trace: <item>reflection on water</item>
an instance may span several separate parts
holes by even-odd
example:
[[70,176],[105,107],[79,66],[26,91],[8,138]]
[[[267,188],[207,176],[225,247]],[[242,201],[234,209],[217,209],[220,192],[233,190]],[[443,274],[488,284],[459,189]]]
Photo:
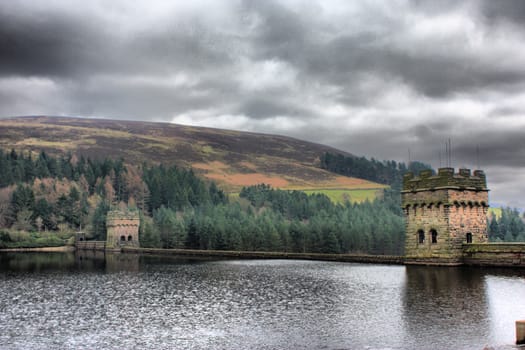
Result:
[[444,339],[459,339],[466,344],[466,349],[482,349],[489,341],[487,332],[491,329],[487,315],[487,302],[485,293],[484,274],[482,269],[448,267],[432,268],[421,266],[406,266],[407,283],[403,293],[403,305],[404,315],[403,320],[406,325],[409,339],[425,338],[429,333],[436,337],[440,337]]
[[34,273],[38,272],[64,270],[64,272],[75,267],[75,255],[71,253],[0,253],[0,272],[5,273],[30,272]]
[[514,321],[517,320],[525,319],[525,304],[523,296],[525,295],[525,271],[521,270],[491,275],[485,276],[486,295],[490,302],[488,306],[488,316],[491,321],[491,327],[490,331],[491,339],[511,339],[515,340],[515,328]]
[[103,251],[83,250],[75,252],[75,268],[82,271],[94,271],[103,270],[107,272],[117,272],[122,271],[139,272],[139,255],[133,254],[106,253]]
[[434,268],[418,266],[406,266],[407,284],[403,294],[404,321],[407,332],[407,341],[414,342],[419,338],[425,338],[430,333],[433,337],[445,339],[457,349],[481,349],[490,345],[509,346],[515,341],[514,321],[525,317],[525,271],[508,269],[489,269],[462,267],[446,267]]
[[508,308],[507,299],[516,305],[525,305],[524,275],[518,271],[450,268],[412,267],[287,260],[192,260],[163,257],[84,252],[80,254],[0,254],[0,349],[96,348],[119,349],[139,348],[182,349],[481,349],[486,345],[508,348],[513,341],[513,331],[497,325],[515,321],[498,311]]

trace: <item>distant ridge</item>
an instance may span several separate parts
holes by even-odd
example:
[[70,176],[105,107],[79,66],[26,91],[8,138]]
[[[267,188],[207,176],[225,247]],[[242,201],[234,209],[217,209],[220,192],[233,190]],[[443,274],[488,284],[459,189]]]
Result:
[[236,192],[243,186],[261,183],[266,183],[279,188],[318,189],[380,189],[382,185],[363,180],[336,175],[319,168],[319,156],[326,152],[337,153],[349,156],[353,155],[331,147],[284,136],[172,124],[166,123],[71,117],[27,116],[0,119],[0,148],[39,152],[43,150],[55,155],[60,154],[71,153],[93,158],[123,158],[128,162],[140,164],[144,162],[172,164],[192,168],[198,173],[216,182],[228,191]]

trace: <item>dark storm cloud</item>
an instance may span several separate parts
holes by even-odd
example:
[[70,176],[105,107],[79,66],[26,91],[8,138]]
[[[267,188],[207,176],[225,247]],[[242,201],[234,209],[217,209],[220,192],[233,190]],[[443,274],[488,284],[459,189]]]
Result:
[[219,34],[199,23],[190,23],[186,21],[167,26],[163,32],[141,33],[136,37],[130,38],[125,49],[132,59],[141,63],[141,68],[156,71],[175,71],[185,69],[197,71],[212,69],[219,69],[233,63],[236,48],[234,43],[227,41]]
[[117,104],[122,112],[127,118],[136,119],[146,118],[150,115],[155,115],[162,116],[167,109],[176,113],[181,113],[189,109],[193,109],[203,105],[209,103],[209,99],[202,96],[189,96],[184,93],[183,89],[167,89],[163,87],[139,84],[135,85],[109,84],[107,83],[102,89],[96,85],[91,88],[84,86],[78,86],[70,88],[67,92],[70,96],[70,98],[78,101],[76,107],[80,115],[114,115],[114,106]]
[[443,0],[439,1],[429,0],[410,0],[414,8],[419,11],[423,11],[430,14],[444,13],[449,12],[456,10],[462,4],[455,0]]
[[292,104],[285,104],[279,101],[275,101],[275,99],[271,99],[251,98],[242,103],[239,107],[237,113],[245,114],[257,119],[261,119],[277,116],[301,116],[305,117],[311,115],[311,113],[303,108]]
[[256,22],[255,32],[253,33],[254,47],[259,57],[277,57],[289,61],[298,62],[303,56],[311,44],[310,40],[311,26],[301,19],[301,13],[292,11],[283,5],[275,1],[244,1],[241,10],[246,17],[250,19],[250,15],[255,15]]
[[[415,89],[431,97],[444,97],[453,93],[494,86],[511,86],[524,80],[525,72],[521,67],[502,67],[493,62],[485,62],[478,60],[473,56],[451,52],[446,41],[436,43],[436,48],[421,47],[418,51],[394,46],[389,37],[397,35],[396,31],[376,33],[364,28],[361,32],[338,36],[332,39],[323,41],[311,34],[311,29],[304,24],[300,14],[285,9],[271,2],[258,2],[258,6],[249,7],[249,11],[255,11],[262,19],[258,26],[255,38],[259,57],[265,58],[278,57],[300,68],[305,76],[342,85],[351,85],[356,76],[365,72],[399,80],[411,85]],[[383,27],[387,23],[394,28],[403,25],[388,17],[381,18]],[[330,26],[318,28],[330,32]]]
[[398,72],[400,79],[412,85],[414,89],[422,92],[426,95],[432,97],[446,97],[450,94],[478,89],[484,89],[491,86],[499,87],[513,85],[522,82],[525,77],[525,72],[521,69],[497,69],[475,62],[469,62],[467,58],[462,61],[455,60],[442,56],[424,56],[416,57],[406,56],[398,52],[387,54],[377,55],[375,56],[385,58],[385,62],[380,62],[375,66],[380,70],[385,70],[386,73]]
[[502,106],[500,107],[494,108],[490,113],[489,115],[493,118],[498,118],[519,117],[524,115],[524,112],[522,108],[506,106]]
[[69,76],[77,71],[81,71],[92,65],[104,67],[101,56],[105,50],[103,42],[103,36],[98,33],[79,19],[63,17],[57,13],[41,16],[37,14],[27,15],[5,11],[6,3],[0,7],[0,57],[0,74],[7,75]]
[[483,0],[481,7],[483,15],[487,17],[487,19],[494,21],[511,21],[520,26],[523,26],[525,23],[525,2],[520,0],[501,0],[495,1],[487,0]]
[[432,0],[412,0],[411,2],[415,9],[431,14],[453,12],[451,11],[456,11],[462,6],[468,4],[479,13],[483,20],[487,20],[492,23],[500,21],[509,22],[522,26],[524,25],[525,15],[525,3],[521,0],[480,0],[470,1],[442,0],[438,1]]
[[221,43],[222,39],[213,33],[213,29],[201,24],[188,21],[177,21],[166,26],[162,32],[139,32],[133,35],[119,36],[119,28],[115,24],[101,18],[77,15],[70,17],[61,10],[31,13],[16,11],[4,3],[0,8],[0,75],[75,77],[83,79],[91,74],[112,73],[124,72],[129,74],[135,72],[155,74],[177,71],[181,69],[204,69],[212,64],[216,68],[230,62],[228,43]]
[[492,166],[503,166],[511,168],[520,168],[524,165],[523,160],[525,157],[525,140],[523,131],[519,130],[512,130],[504,132],[491,132],[487,131],[477,135],[465,135],[463,139],[457,139],[460,143],[453,149],[459,159],[465,160],[470,159],[472,163],[476,158],[476,154],[479,148],[480,156],[480,163]]

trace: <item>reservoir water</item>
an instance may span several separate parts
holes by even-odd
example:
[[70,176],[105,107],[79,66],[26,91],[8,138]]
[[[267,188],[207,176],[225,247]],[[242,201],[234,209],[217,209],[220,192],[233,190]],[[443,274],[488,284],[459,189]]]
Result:
[[0,258],[0,349],[369,349],[514,349],[514,321],[525,318],[525,270],[500,269],[397,266],[290,260],[185,260],[168,257],[125,255],[110,255],[51,253],[1,253]]

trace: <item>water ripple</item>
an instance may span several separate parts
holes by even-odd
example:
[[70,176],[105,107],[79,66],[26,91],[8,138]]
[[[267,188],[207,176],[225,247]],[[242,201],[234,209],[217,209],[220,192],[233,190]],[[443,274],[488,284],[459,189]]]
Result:
[[[116,263],[114,259],[92,262],[65,258],[67,266],[42,263],[37,269],[24,270],[11,260],[0,272],[0,349],[133,349],[140,348],[173,349],[435,349],[443,348],[474,349],[489,345],[511,347],[513,333],[494,326],[494,319],[501,321],[501,316],[492,306],[498,295],[500,286],[513,288],[515,297],[512,302],[525,305],[525,285],[523,275],[497,272],[497,279],[484,270],[426,268],[283,260],[223,261],[183,261],[165,258],[135,256]],[[515,315],[506,315],[506,320]]]

